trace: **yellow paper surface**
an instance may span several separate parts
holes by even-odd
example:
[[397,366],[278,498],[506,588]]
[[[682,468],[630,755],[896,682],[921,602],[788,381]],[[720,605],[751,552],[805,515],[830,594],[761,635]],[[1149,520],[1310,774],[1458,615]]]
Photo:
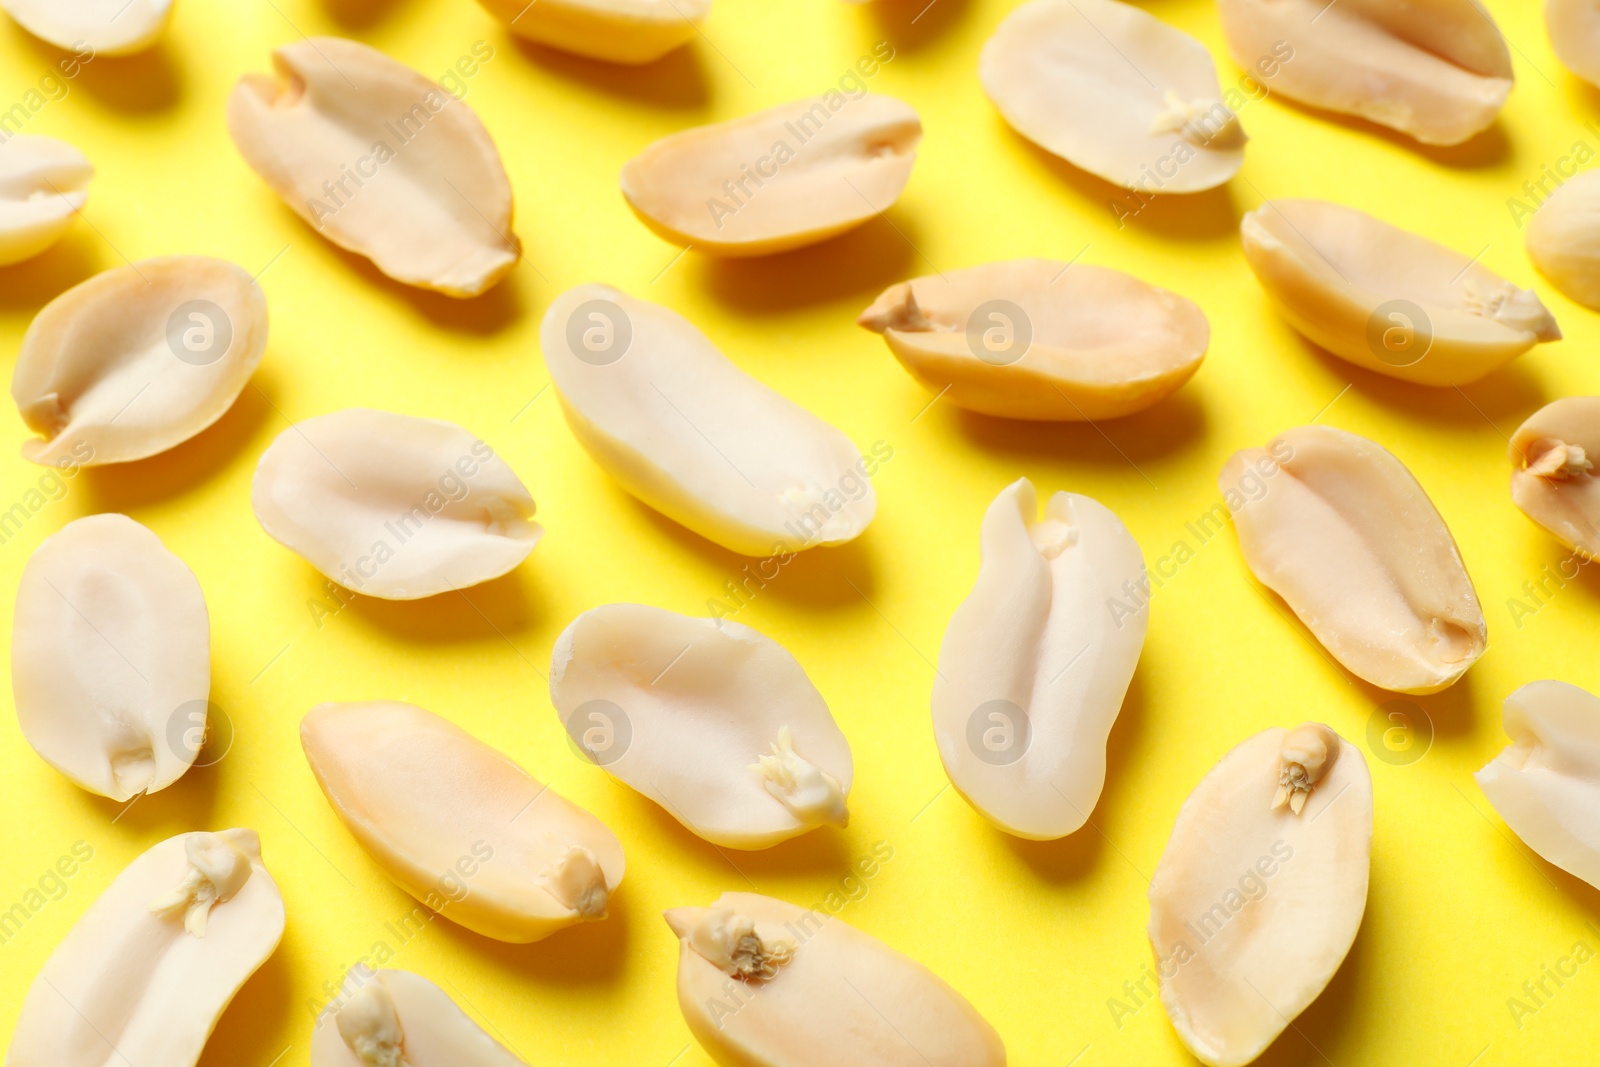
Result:
[[[199,438],[148,462],[82,472],[0,545],[0,589],[10,596],[32,548],[76,516],[122,510],[153,528],[199,575],[212,615],[215,697],[235,731],[227,757],[126,810],[78,790],[34,755],[8,714],[0,724],[0,769],[9,817],[0,841],[0,912],[22,904],[26,919],[0,943],[0,1039],[8,1039],[25,988],[78,916],[132,857],[172,833],[240,825],[257,828],[289,909],[284,943],[224,1016],[202,1062],[210,1067],[303,1066],[315,1008],[348,967],[385,945],[394,965],[428,975],[531,1064],[701,1065],[673,995],[677,948],[658,913],[750,888],[807,905],[846,899],[839,916],[933,967],[995,1023],[1017,1065],[1192,1063],[1150,994],[1146,883],[1185,795],[1230,745],[1267,726],[1321,718],[1368,751],[1377,799],[1370,899],[1359,939],[1331,986],[1261,1062],[1385,1065],[1588,1062],[1600,1033],[1600,968],[1570,958],[1576,942],[1600,950],[1600,894],[1533,856],[1499,820],[1469,776],[1501,748],[1500,700],[1520,683],[1551,676],[1600,691],[1600,576],[1550,580],[1567,554],[1511,506],[1505,436],[1545,401],[1600,390],[1600,321],[1536,277],[1507,201],[1575,151],[1600,151],[1600,96],[1560,68],[1532,0],[1488,3],[1512,44],[1518,84],[1499,123],[1469,145],[1441,150],[1270,98],[1241,111],[1251,139],[1242,173],[1223,190],[1154,203],[1120,229],[1107,203],[1115,191],[1023,142],[998,117],[975,78],[979,48],[1012,4],[1000,0],[886,0],[862,8],[828,0],[719,0],[701,39],[652,68],[616,69],[519,44],[471,0],[181,0],[166,43],[144,57],[94,60],[25,126],[78,144],[99,168],[84,217],[54,251],[0,273],[0,350],[8,364],[41,305],[95,272],[158,254],[209,253],[261,272],[272,314],[263,367],[230,413]],[[750,855],[716,849],[573,753],[544,682],[553,640],[578,611],[627,600],[703,615],[747,563],[652,513],[609,482],[568,433],[539,357],[538,322],[555,294],[598,279],[685,313],[744,369],[869,445],[894,449],[875,480],[880,515],[856,544],[799,556],[735,615],[790,648],[828,699],[857,759],[852,824]],[[1124,518],[1160,577],[1145,654],[1110,743],[1109,779],[1090,827],[1057,844],[1022,843],[995,831],[946,786],[927,708],[943,626],[976,575],[978,519],[999,488],[1020,476],[1098,498]],[[468,304],[403,288],[325,242],[275,198],[234,151],[222,120],[229,86],[301,34],[351,35],[436,78],[483,41],[494,54],[465,85],[510,171],[527,262],[490,295]],[[1438,696],[1410,699],[1410,754],[1384,748],[1388,695],[1346,676],[1248,575],[1230,530],[1204,540],[1187,525],[1213,507],[1225,457],[1312,418],[1380,440],[1415,472],[1455,533],[1489,618],[1491,648],[1462,682]],[[628,849],[629,871],[608,919],[524,948],[490,942],[441,920],[403,937],[393,929],[413,908],[337,823],[301,757],[296,724],[315,703],[378,698],[411,700],[459,722],[610,824]],[[1029,425],[969,416],[922,391],[852,318],[883,288],[907,277],[1026,255],[1120,267],[1196,300],[1212,321],[1212,350],[1197,379],[1153,411],[1104,425]],[[528,561],[502,581],[415,604],[361,600],[333,614],[320,575],[262,533],[248,506],[255,458],[290,422],[356,404],[454,420],[490,441],[530,485],[549,533]],[[1273,312],[1238,251],[1237,218],[1274,195],[1332,198],[1425,233],[1540,291],[1567,335],[1475,386],[1427,390],[1371,375],[1310,348]],[[619,166],[657,136],[825,90],[882,40],[895,52],[870,85],[914,103],[927,132],[908,190],[886,217],[825,245],[772,259],[718,263],[662,242],[634,219],[615,188]],[[0,111],[28,98],[62,54],[0,23]],[[44,472],[16,457],[26,429],[8,404],[0,414],[0,510],[29,499]],[[1210,46],[1226,86],[1240,81],[1206,0],[1146,5]],[[94,854],[60,889],[46,875],[80,841]],[[882,843],[893,855],[870,880],[849,879],[851,864]]]

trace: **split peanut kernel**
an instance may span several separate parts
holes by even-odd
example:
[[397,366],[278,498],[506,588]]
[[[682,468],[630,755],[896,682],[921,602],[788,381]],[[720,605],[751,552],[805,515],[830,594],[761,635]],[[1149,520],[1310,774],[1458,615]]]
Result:
[[73,146],[52,138],[16,133],[0,140],[0,267],[15,264],[42,253],[65,234],[74,216],[84,207],[94,169],[85,156]]
[[0,6],[28,32],[50,44],[80,56],[123,56],[145,51],[154,46],[165,31],[173,12],[174,0],[0,0]]
[[419,975],[403,970],[370,971],[359,965],[347,977],[339,999],[320,1016],[311,1040],[310,1067],[529,1067],[474,1024],[441,988]]
[[546,46],[582,56],[622,64],[651,63],[695,38],[709,12],[712,0],[538,0],[537,4],[522,0],[480,0],[492,15],[506,23],[514,34]]
[[1509,451],[1514,467],[1511,482],[1511,497],[1520,510],[1568,548],[1589,560],[1600,559],[1600,478],[1596,474],[1596,462],[1600,460],[1600,397],[1565,397],[1535,412],[1512,436]]

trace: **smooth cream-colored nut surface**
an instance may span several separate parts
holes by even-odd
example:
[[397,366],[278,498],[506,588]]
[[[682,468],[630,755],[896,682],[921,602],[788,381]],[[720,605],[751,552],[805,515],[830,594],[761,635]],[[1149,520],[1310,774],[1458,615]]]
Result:
[[318,37],[291,43],[272,53],[276,75],[248,74],[235,86],[227,105],[227,125],[240,154],[284,202],[332,243],[370,259],[380,271],[400,282],[462,298],[480,295],[513,270],[521,253],[514,233],[511,186],[495,144],[472,109],[438,84],[366,45],[340,38]]
[[515,943],[535,942],[566,926],[605,918],[608,900],[624,876],[624,854],[615,836],[593,815],[564,799],[501,753],[441,717],[413,705],[396,702],[321,704],[302,719],[301,741],[312,770],[339,819],[391,879],[427,907],[484,936]]
[[677,987],[679,1004],[689,1028],[704,1050],[720,1064],[748,1067],[1003,1067],[1007,1057],[999,1035],[965,998],[926,967],[833,916],[753,893],[725,893],[708,908],[682,907],[666,912],[666,921],[680,941]]
[[47,961],[25,997],[5,1062],[8,1067],[193,1067],[215,1025],[238,990],[274,951],[285,928],[284,902],[274,881],[262,863],[259,838],[252,829],[182,834],[159,843],[129,864],[80,918]]
[[1474,776],[1482,790],[1513,832],[1545,860],[1600,888],[1600,750],[1600,697],[1565,682],[1546,680],[1524,684],[1504,701],[1503,728],[1513,742]]
[[657,803],[697,835],[722,846],[743,849],[764,848],[825,824],[844,827],[854,766],[849,746],[823,699],[793,656],[775,641],[735,621],[692,617],[638,604],[610,604],[583,613],[566,628],[554,646],[549,683],[553,703],[574,743],[609,773]]
[[987,414],[1020,419],[1076,421],[1112,418],[1143,410],[1171,394],[1195,374],[1206,353],[1210,335],[1208,319],[1192,301],[1110,268],[1023,258],[918,278],[890,287],[857,320],[861,326],[882,334],[894,355],[921,384],[959,406]]
[[211,667],[208,612],[199,583],[190,569],[147,528],[121,514],[100,514],[76,520],[43,541],[24,567],[16,597],[11,656],[14,699],[22,733],[40,756],[82,788],[121,801],[165,788],[191,768],[202,746],[207,725]]
[[1546,0],[1544,9],[1551,47],[1563,64],[1577,76],[1594,85],[1600,85],[1600,9],[1590,0]]
[[1322,200],[1272,200],[1242,218],[1241,233],[1247,263],[1293,327],[1321,347],[1368,370],[1424,385],[1460,385],[1476,381],[1539,343],[1561,339],[1559,327],[1534,292],[1515,286],[1467,256],[1356,210]]
[[501,576],[522,563],[544,533],[534,520],[535,502],[519,478],[488,444],[454,423],[366,409],[349,409],[304,420],[280,434],[262,455],[252,485],[252,505],[264,530],[341,586],[378,598],[410,600],[459,589]]
[[1345,668],[1375,686],[1406,693],[1429,694],[1453,684],[1486,650],[1487,631],[1482,609],[1453,538],[1427,494],[1398,458],[1374,442],[1341,430],[1311,424],[1284,432],[1263,448],[1242,449],[1227,461],[1219,481],[1245,560],[1257,579],[1280,595],[1314,636]]
[[424,977],[401,969],[361,973],[359,968],[349,973],[338,1001],[320,1016],[310,1042],[310,1067],[529,1067],[476,1025],[442,989]]
[[[1535,266],[1560,291],[1574,301],[1593,308],[1600,308],[1600,171],[1585,171],[1562,184],[1539,207],[1528,223],[1525,236],[1526,249]],[[1600,8],[1591,8],[1596,14],[1600,23]]]
[[[1183,804],[1150,884],[1149,939],[1155,956],[1161,1000],[1178,1035],[1193,1054],[1209,1067],[1241,1067],[1256,1060],[1282,1031],[1320,995],[1346,957],[1363,919],[1368,887],[1373,816],[1372,782],[1362,751],[1319,723],[1293,730],[1269,728],[1235,747],[1207,774]],[[1315,780],[1297,793],[1298,805],[1273,803],[1286,777],[1297,773],[1306,737],[1316,737],[1321,756]]]
[[76,213],[84,207],[94,168],[79,150],[64,142],[46,137],[18,133],[0,140],[0,267],[17,263],[41,253],[64,235]]
[[730,256],[765,255],[819,242],[869,221],[893,205],[909,178],[923,127],[913,107],[893,97],[864,93],[853,98],[835,90],[723,123],[680,131],[653,143],[621,171],[622,194],[643,222],[666,240],[712,254]]
[[1030,140],[1076,166],[1118,186],[1150,192],[1187,193],[1213,188],[1228,181],[1242,165],[1245,136],[1234,112],[1225,105],[1212,57],[1198,41],[1140,8],[1114,0],[1031,0],[1012,11],[983,48],[978,71],[984,90],[1011,126]]
[[1479,0],[1425,0],[1400,4],[1386,0],[1219,0],[1218,9],[1232,58],[1248,70],[1287,47],[1293,57],[1281,64],[1269,84],[1272,90],[1297,101],[1331,111],[1354,115],[1407,134],[1424,144],[1453,145],[1468,139],[1492,124],[1512,89],[1514,77],[1507,42]]
[[507,23],[512,33],[548,46],[576,54],[617,63],[634,64],[650,63],[695,38],[710,8],[712,0],[537,0],[480,0],[492,15]]
[[981,540],[982,561],[974,588],[954,614],[944,636],[932,701],[936,742],[952,784],[980,813],[1006,832],[1030,839],[1056,839],[1080,829],[1094,809],[1106,777],[1106,742],[1135,671],[1147,629],[1146,572],[1139,547],[1119,518],[1085,495],[1054,493],[1040,518],[1034,486],[1024,477],[1002,491],[984,516]]
[[1512,501],[1529,517],[1565,545],[1589,560],[1600,560],[1600,476],[1595,469],[1600,463],[1600,397],[1567,397],[1554,402],[1536,412],[1515,431],[1508,449],[1514,466],[1511,482]]
[[24,442],[22,455],[32,462],[55,466],[117,463],[145,458],[174,447],[212,425],[231,407],[261,360],[267,342],[268,318],[265,297],[247,272],[230,262],[199,256],[174,256],[143,261],[100,273],[55,298],[40,311],[24,335],[13,374],[11,391],[25,424],[44,439]]
[[162,35],[172,15],[174,0],[0,0],[0,6],[28,32],[59,48],[79,54],[114,56],[136,53],[152,47]]
[[570,429],[597,463],[633,495],[688,528],[733,551],[756,557],[845,542],[863,533],[877,506],[869,479],[876,469],[839,430],[743,372],[682,316],[607,286],[591,284],[572,289],[555,300],[543,320],[540,337],[546,365]]

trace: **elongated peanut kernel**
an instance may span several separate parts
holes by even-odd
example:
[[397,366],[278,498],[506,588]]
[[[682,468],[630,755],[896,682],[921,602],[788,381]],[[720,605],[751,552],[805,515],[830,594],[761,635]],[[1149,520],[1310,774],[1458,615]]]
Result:
[[1339,752],[1339,740],[1330,728],[1319,723],[1305,723],[1286,735],[1280,749],[1280,769],[1279,786],[1271,806],[1274,811],[1287,804],[1295,815],[1300,814],[1312,790],[1331,768]]
[[192,835],[186,842],[185,849],[190,867],[177,889],[150,902],[149,911],[159,915],[184,909],[184,925],[187,932],[198,938],[204,938],[211,907],[230,899],[249,880],[252,870],[249,857],[222,836],[214,835]]
[[393,999],[378,980],[368,982],[355,992],[337,1012],[336,1023],[341,1039],[363,1064],[372,1067],[410,1067],[404,1052],[404,1036]]
[[849,818],[844,791],[839,781],[798,754],[794,748],[792,730],[786,725],[780,728],[778,739],[771,745],[771,754],[762,756],[750,767],[761,774],[766,791],[782,803],[798,819],[809,824],[827,823],[842,828],[848,826]]

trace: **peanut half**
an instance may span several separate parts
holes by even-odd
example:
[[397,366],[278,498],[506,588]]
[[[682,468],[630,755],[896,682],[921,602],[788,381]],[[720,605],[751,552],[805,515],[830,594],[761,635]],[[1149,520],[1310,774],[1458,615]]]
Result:
[[656,141],[624,166],[620,178],[623,195],[642,222],[666,240],[720,256],[759,256],[817,243],[874,219],[897,200],[910,175],[923,127],[911,106],[895,98],[863,92],[855,97],[836,89],[821,96],[799,100],[727,122],[684,130]]
[[1368,889],[1373,815],[1372,781],[1362,752],[1321,723],[1306,723],[1295,729],[1269,728],[1233,748],[1208,772],[1182,806],[1150,884],[1149,938],[1156,960],[1161,1001],[1179,1037],[1197,1058],[1211,1067],[1240,1067],[1257,1059],[1330,982],[1352,946],[1364,914]]
[[610,774],[663,807],[691,831],[714,844],[739,849],[762,849],[825,824],[842,827],[848,824],[847,797],[854,772],[850,748],[823,699],[792,654],[771,639],[734,621],[694,618],[638,604],[610,604],[582,613],[558,638],[551,658],[550,698],[575,745]]
[[165,31],[173,10],[173,0],[0,0],[0,6],[29,33],[61,49],[78,54],[117,56],[137,53],[153,47]]
[[24,568],[17,592],[11,654],[14,700],[23,735],[41,757],[83,789],[121,801],[166,788],[192,767],[202,747],[208,723],[211,663],[208,610],[199,584],[191,570],[147,528],[122,514],[100,514],[73,521],[41,543]]
[[1518,288],[1469,257],[1348,207],[1317,200],[1272,200],[1242,218],[1241,231],[1246,261],[1292,326],[1319,346],[1365,369],[1423,385],[1452,386],[1476,381],[1540,343],[1561,339],[1556,322],[1533,291]]
[[485,8],[517,35],[547,46],[595,59],[624,64],[651,63],[695,38],[710,9],[711,0],[537,0],[481,0]]
[[958,406],[991,415],[1021,419],[1078,421],[1120,417],[1148,408],[1181,387],[1198,369],[1209,345],[1209,323],[1198,307],[1187,299],[1114,269],[1027,258],[914,279],[887,289],[858,319],[858,325],[883,335],[892,353],[919,383]]
[[1600,459],[1600,397],[1567,397],[1545,406],[1523,423],[1514,434],[1508,449],[1514,466],[1511,482],[1512,501],[1530,518],[1566,546],[1588,560],[1600,560],[1600,478],[1595,471]]
[[1507,42],[1479,0],[1434,0],[1400,4],[1384,0],[1218,0],[1223,29],[1234,60],[1247,69],[1286,48],[1292,55],[1272,80],[1271,88],[1289,98],[1324,110],[1357,116],[1409,135],[1423,144],[1454,145],[1467,140],[1492,124],[1512,89],[1514,78]]
[[1472,583],[1445,522],[1413,475],[1394,455],[1372,441],[1341,430],[1313,425],[1287,430],[1263,448],[1242,449],[1227,461],[1219,480],[1246,562],[1258,580],[1280,595],[1321,644],[1345,668],[1375,686],[1412,694],[1434,693],[1454,683],[1483,653],[1487,645],[1486,623]]
[[619,841],[597,818],[555,793],[505,756],[446,720],[417,706],[396,702],[323,704],[304,716],[300,738],[313,773],[336,814],[357,841],[396,884],[432,910],[484,936],[515,943],[535,942],[565,927],[606,917],[608,900],[623,878],[624,856]]
[[529,1067],[522,1059],[518,1059],[475,1024],[442,989],[422,976],[407,971],[381,970],[364,974],[359,969],[350,971],[336,1006],[320,1016],[310,1044],[310,1067]]
[[45,251],[65,234],[74,216],[84,207],[94,168],[80,151],[65,142],[42,136],[15,134],[0,140],[0,267],[18,263]]
[[1026,138],[1081,169],[1124,188],[1153,192],[1192,193],[1225,184],[1242,166],[1246,138],[1234,112],[1225,103],[1211,54],[1197,40],[1141,9],[1115,0],[1031,0],[1011,12],[984,46],[978,69],[983,88],[1009,124]]
[[1129,531],[1111,511],[1089,497],[1063,492],[1052,495],[1040,518],[1034,486],[1024,477],[1001,491],[982,522],[980,571],[971,593],[954,613],[944,637],[931,699],[937,748],[953,786],[983,815],[1006,833],[1037,840],[1057,839],[1077,830],[1089,819],[1105,783],[1107,740],[1138,663],[1149,617],[1143,604],[1124,613],[1116,607],[1147,587],[1143,557]]
[[1600,86],[1600,9],[1590,0],[1546,0],[1544,11],[1551,46],[1562,63],[1577,76],[1594,85]]
[[1572,684],[1551,680],[1529,682],[1511,694],[1504,703],[1502,726],[1513,742],[1475,775],[1479,786],[1513,832],[1544,859],[1596,887],[1600,887],[1600,825],[1594,815],[1600,804],[1600,698]]
[[248,74],[238,82],[227,103],[227,124],[233,140],[244,159],[292,209],[335,245],[370,259],[381,272],[400,282],[462,298],[479,295],[503,279],[517,264],[521,247],[513,232],[512,189],[494,142],[473,110],[441,86],[367,45],[339,38],[319,37],[288,44],[272,53],[276,75]]
[[679,1005],[694,1037],[713,1060],[727,1067],[1003,1067],[1007,1057],[999,1035],[965,998],[925,967],[839,919],[754,893],[725,893],[709,907],[682,907],[665,912],[666,922],[680,941],[677,987]]
[[1585,171],[1562,184],[1539,207],[1528,223],[1525,238],[1526,249],[1535,266],[1558,290],[1571,299],[1592,308],[1600,308],[1600,171]]
[[877,504],[870,480],[882,455],[876,446],[873,459],[865,458],[842,432],[743,372],[687,320],[669,310],[602,285],[584,285],[557,297],[543,320],[540,337],[547,368],[570,429],[596,462],[633,495],[681,524],[732,551],[758,557],[850,541],[865,531]]
[[218,420],[233,404],[259,363],[267,342],[268,318],[265,297],[248,273],[230,262],[198,256],[174,256],[143,261],[101,273],[59,295],[39,312],[23,337],[10,388],[25,424],[44,439],[25,442],[21,454],[34,463],[56,466],[119,463],[150,457],[192,438]]
[[306,419],[280,434],[262,455],[252,485],[252,503],[257,519],[268,534],[343,587],[383,599],[410,600],[459,589],[505,575],[527,557],[544,533],[534,520],[535,502],[522,482],[488,444],[454,423],[366,409],[350,409]]
[[47,961],[25,997],[6,1059],[7,1067],[109,1067],[113,1065],[193,1067],[230,1000],[277,947],[285,926],[284,902],[273,879],[262,864],[259,838],[253,829],[187,833],[163,841],[136,858],[85,912]]

